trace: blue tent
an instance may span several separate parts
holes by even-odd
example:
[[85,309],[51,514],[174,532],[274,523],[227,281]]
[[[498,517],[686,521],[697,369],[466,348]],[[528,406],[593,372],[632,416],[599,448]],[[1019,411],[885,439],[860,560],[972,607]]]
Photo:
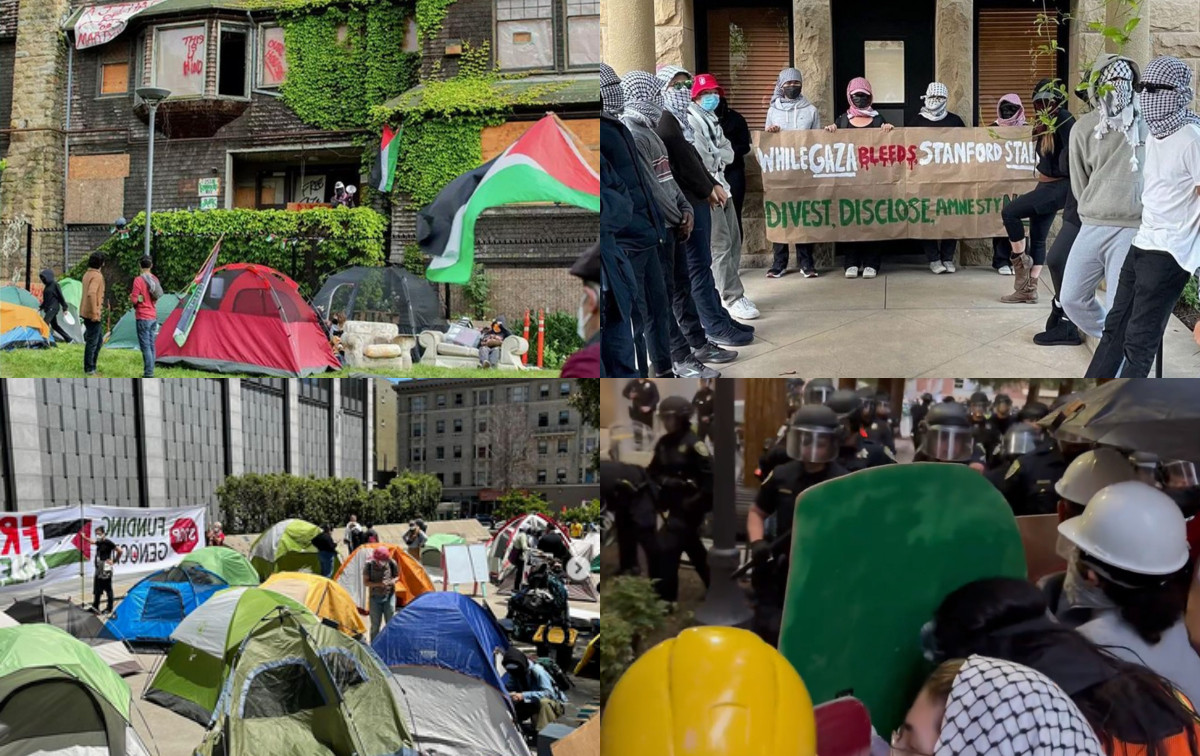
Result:
[[419,596],[392,618],[371,644],[388,666],[405,665],[433,666],[456,671],[485,681],[507,696],[507,689],[501,676],[499,661],[509,644],[503,630],[489,612],[467,596],[452,592],[429,592]]
[[128,593],[106,626],[116,638],[129,642],[154,643],[169,643],[171,634],[185,617],[215,593],[229,586],[223,578],[194,564],[184,564],[155,572],[137,583]]

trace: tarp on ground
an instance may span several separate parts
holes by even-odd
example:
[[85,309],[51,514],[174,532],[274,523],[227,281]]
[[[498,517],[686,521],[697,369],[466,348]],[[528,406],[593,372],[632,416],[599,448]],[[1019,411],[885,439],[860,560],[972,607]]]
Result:
[[360,636],[365,633],[366,627],[352,598],[342,586],[332,580],[310,573],[288,572],[280,572],[272,575],[263,583],[262,587],[292,598],[308,607],[314,614],[336,624],[341,631],[351,636]]
[[217,592],[229,587],[223,578],[195,564],[181,564],[148,575],[132,587],[118,606],[112,618],[106,623],[110,632],[118,638],[133,643],[169,643],[171,634],[183,619]]
[[391,667],[393,677],[400,691],[402,707],[408,718],[415,745],[421,752],[441,756],[527,756],[529,752],[522,735],[513,720],[504,697],[497,689],[478,679],[462,673],[434,666],[400,665]]
[[[104,346],[111,349],[139,349],[134,311],[132,307],[122,315],[110,332]],[[173,310],[179,305],[180,297],[175,294],[164,294],[156,303],[156,316],[160,329]]]
[[382,547],[388,549],[391,558],[395,560],[400,571],[400,578],[394,586],[397,601],[402,608],[422,594],[435,590],[434,585],[422,565],[404,549],[396,545],[387,543],[375,543],[361,546],[352,553],[334,575],[334,579],[349,595],[360,610],[365,611],[369,609],[369,591],[362,582],[366,564],[373,558],[374,549]]

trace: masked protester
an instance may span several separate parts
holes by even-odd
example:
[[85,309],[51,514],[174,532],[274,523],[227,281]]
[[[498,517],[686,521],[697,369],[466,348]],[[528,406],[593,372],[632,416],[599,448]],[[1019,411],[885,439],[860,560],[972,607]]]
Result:
[[[747,516],[747,532],[750,543],[751,558],[754,562],[753,585],[756,600],[754,629],[767,643],[777,646],[788,570],[788,550],[796,500],[803,491],[814,485],[848,473],[836,462],[840,445],[841,425],[835,411],[821,405],[810,405],[798,409],[791,417],[787,427],[786,447],[789,460],[776,467],[767,475]],[[776,516],[774,545],[765,538],[765,520],[772,515]]]
[[976,391],[971,395],[968,405],[968,413],[974,440],[984,451],[986,455],[985,464],[987,468],[993,467],[1003,441],[1003,435],[991,421],[988,412],[991,402],[983,391]]
[[[740,264],[743,242],[732,202],[723,201],[712,208],[712,268],[717,288],[725,307],[734,318],[741,320],[752,320],[758,318],[760,313],[752,301],[746,297],[740,275]],[[733,147],[722,131],[715,111],[720,99],[718,81],[710,74],[700,74],[694,78],[687,115],[695,135],[693,142],[710,174],[720,183],[727,194],[731,188],[725,176],[725,170],[733,162],[734,154]]]
[[[1075,117],[1067,110],[1065,98],[1055,87],[1058,80],[1042,79],[1034,90],[1033,101],[1040,119],[1034,123],[1034,137],[1039,158],[1036,175],[1038,182],[1035,189],[1018,197],[1003,208],[1002,217],[1012,250],[1010,262],[1015,272],[1014,292],[1001,298],[1004,303],[1037,303],[1037,283],[1046,255],[1046,240],[1055,215],[1066,206],[1070,193],[1068,148]],[[1027,239],[1023,220],[1028,218],[1030,225]]]
[[[1136,86],[1139,108],[1151,134],[1146,143],[1144,160],[1141,222],[1121,270],[1116,296],[1105,320],[1103,335],[1087,372],[1088,378],[1147,377],[1170,314],[1188,280],[1200,269],[1200,125],[1200,117],[1187,107],[1193,98],[1192,71],[1184,61],[1170,57],[1160,57],[1149,62]],[[1200,322],[1194,334],[1200,342]]]
[[[795,68],[785,68],[779,74],[766,116],[765,131],[772,132],[817,129],[821,128],[819,113],[814,105],[802,94],[803,80],[801,72]],[[773,243],[773,263],[766,275],[770,278],[780,278],[786,273],[790,245],[785,243]],[[797,263],[805,278],[816,278],[817,274],[811,244],[800,243],[796,245]]]
[[[1079,118],[1080,127],[1070,143],[1071,182],[1074,195],[1078,198],[1081,227],[1064,265],[1060,302],[1055,301],[1047,331],[1053,338],[1038,343],[1081,344],[1079,329],[1099,340],[1102,336],[1105,319],[1118,290],[1120,272],[1142,218],[1142,171],[1148,128],[1139,111],[1134,90],[1140,73],[1136,62],[1116,54],[1102,53],[1094,65],[1095,81],[1089,83],[1090,97],[1098,107]],[[1106,300],[1097,297],[1099,282],[1106,281]]]
[[712,235],[713,215],[720,204],[728,201],[726,189],[709,172],[702,157],[693,144],[694,134],[688,115],[692,78],[688,72],[676,66],[663,66],[656,78],[669,116],[659,119],[656,131],[666,149],[670,163],[695,219],[696,229],[685,239],[677,239],[673,249],[673,259],[669,273],[672,304],[684,344],[680,344],[672,334],[672,358],[688,377],[716,377],[715,371],[694,373],[697,365],[725,363],[737,358],[737,352],[726,348],[747,345],[753,340],[753,327],[734,320],[722,304],[713,271]]
[[[837,117],[834,123],[824,127],[828,131],[834,131],[839,128],[878,128],[884,131],[889,131],[895,127],[890,124],[872,107],[873,99],[872,89],[869,81],[862,77],[856,77],[847,85],[846,94],[849,109]],[[875,278],[881,266],[881,256],[877,243],[855,242],[844,242],[839,244],[845,253],[844,274],[846,278],[856,278],[861,271],[863,278]]]
[[[1015,93],[1009,93],[1002,96],[997,103],[996,109],[997,119],[990,124],[993,127],[1010,126],[1026,126],[1025,111],[1020,96]],[[1010,260],[1012,249],[1011,244],[1006,236],[992,238],[993,257],[992,267],[1001,275],[1015,275]]]
[[722,131],[734,149],[734,160],[726,169],[725,175],[730,187],[729,193],[734,205],[740,233],[742,226],[742,216],[746,186],[744,157],[750,152],[752,142],[749,127],[743,115],[729,105],[728,96],[723,88],[717,88],[720,99],[715,112]]
[[602,258],[601,245],[597,243],[593,245],[578,258],[570,270],[571,274],[580,278],[583,285],[583,294],[578,308],[577,321],[577,333],[584,342],[584,346],[569,356],[564,362],[560,375],[564,378],[595,378],[601,376],[600,342],[601,338],[599,325],[601,295],[600,291]]
[[540,663],[530,660],[522,651],[511,645],[504,654],[502,662],[508,677],[507,686],[518,722],[529,721],[535,730],[539,732],[553,722],[565,712],[566,697],[555,682],[551,674]]
[[708,448],[692,431],[690,425],[692,404],[683,397],[674,396],[665,398],[659,406],[659,416],[664,430],[655,447],[653,460],[646,470],[659,489],[659,506],[667,512],[665,527],[660,532],[661,580],[658,586],[662,599],[672,603],[678,599],[678,572],[682,554],[686,554],[707,588],[709,581],[707,552],[700,538],[700,529],[708,512],[712,509],[712,469]]
[[70,343],[72,340],[58,321],[59,313],[69,311],[68,304],[56,279],[52,270],[47,267],[38,274],[43,286],[43,292],[41,306],[41,314],[43,319],[53,331],[57,339],[64,343]]
[[[938,128],[965,127],[965,123],[959,115],[948,111],[948,90],[945,84],[938,82],[931,82],[922,96],[923,106],[915,116],[908,121],[907,126],[922,128]],[[932,274],[952,273],[956,272],[954,257],[957,245],[957,239],[934,239],[921,241]]]
[[841,446],[838,457],[838,465],[851,472],[867,468],[896,463],[895,457],[889,448],[870,438],[863,421],[863,403],[855,391],[845,389],[836,391],[827,399],[826,404],[838,417],[843,430],[839,434]]

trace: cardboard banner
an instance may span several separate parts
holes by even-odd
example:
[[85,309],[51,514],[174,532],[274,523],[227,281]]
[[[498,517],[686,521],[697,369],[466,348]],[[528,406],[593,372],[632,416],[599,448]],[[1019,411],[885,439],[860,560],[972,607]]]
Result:
[[79,581],[81,572],[87,579],[95,574],[95,548],[87,539],[95,539],[95,528],[104,527],[109,538],[125,550],[114,566],[114,577],[120,579],[147,574],[179,563],[191,551],[203,545],[202,536],[205,529],[205,509],[112,507],[87,505],[33,511],[0,514],[0,591],[34,591],[65,581]]
[[83,49],[107,43],[116,37],[126,28],[127,22],[131,17],[145,9],[163,2],[163,0],[141,0],[135,2],[96,6],[85,8],[75,24],[76,49]]
[[963,239],[992,237],[1004,234],[1000,211],[1006,202],[1034,188],[1037,156],[1029,128],[897,128],[889,132],[873,129],[810,130],[754,133],[755,154],[762,171],[767,239],[787,243],[913,239]]

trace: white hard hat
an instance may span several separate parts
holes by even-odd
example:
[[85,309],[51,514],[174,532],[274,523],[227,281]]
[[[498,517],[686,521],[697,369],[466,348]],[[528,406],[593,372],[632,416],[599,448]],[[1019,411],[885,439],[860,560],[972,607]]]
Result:
[[1179,507],[1173,499],[1152,486],[1136,481],[1126,481],[1111,485],[1098,492],[1087,504],[1083,515],[1061,523],[1058,528],[1060,534],[1088,555],[1116,568],[1143,575],[1169,575],[1183,568],[1189,560],[1185,520]]
[[1068,467],[1063,475],[1055,485],[1055,490],[1062,498],[1079,505],[1085,505],[1102,489],[1113,484],[1127,481],[1136,480],[1136,474],[1127,457],[1114,449],[1106,447],[1086,452],[1077,457]]

